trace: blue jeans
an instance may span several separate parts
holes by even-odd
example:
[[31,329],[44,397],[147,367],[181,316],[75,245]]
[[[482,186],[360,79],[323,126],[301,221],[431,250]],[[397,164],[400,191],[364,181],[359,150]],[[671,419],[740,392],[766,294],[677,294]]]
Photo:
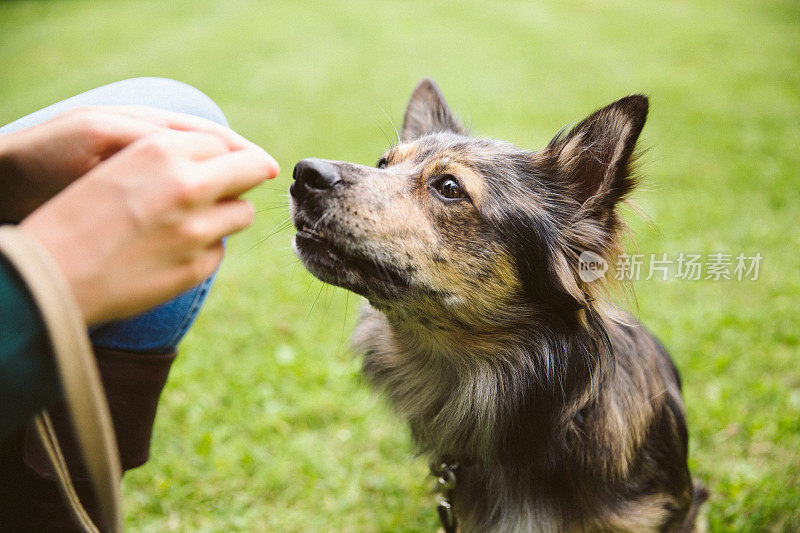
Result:
[[[73,108],[92,105],[142,105],[202,117],[227,126],[227,120],[217,105],[207,96],[195,88],[177,81],[160,78],[134,78],[113,83],[93,89],[49,106],[1,127],[0,134],[7,133],[43,122]],[[206,297],[214,278],[213,275],[202,283],[167,302],[137,316],[121,321],[107,323],[91,328],[90,336],[94,347],[149,352],[166,352],[173,351],[196,317]]]

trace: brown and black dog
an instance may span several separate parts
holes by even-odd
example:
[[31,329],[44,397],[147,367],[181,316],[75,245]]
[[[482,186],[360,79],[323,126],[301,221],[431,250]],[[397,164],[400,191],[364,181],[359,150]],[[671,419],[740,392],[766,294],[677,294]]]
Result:
[[381,157],[376,168],[343,162],[306,159],[296,164],[291,192],[296,252],[310,272],[323,281],[354,291],[368,300],[355,334],[355,347],[364,354],[364,373],[389,396],[399,413],[408,420],[420,451],[456,469],[457,486],[449,493],[460,531],[691,531],[706,490],[693,485],[687,465],[687,431],[679,375],[664,348],[649,331],[603,299],[605,280],[585,282],[579,273],[579,255],[588,250],[613,265],[620,246],[621,217],[616,206],[636,185],[630,169],[634,146],[648,115],[648,99],[640,94],[620,99],[558,135],[541,152],[524,151],[501,141],[470,137],[448,108],[434,81],[425,79],[415,88],[406,112],[400,142]]

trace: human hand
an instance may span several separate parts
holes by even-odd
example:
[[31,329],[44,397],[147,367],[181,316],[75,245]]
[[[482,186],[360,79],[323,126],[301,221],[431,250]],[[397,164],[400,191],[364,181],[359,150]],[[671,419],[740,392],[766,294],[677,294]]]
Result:
[[223,126],[197,117],[140,106],[92,106],[68,111],[46,122],[8,134],[0,136],[0,218],[17,222],[78,178],[131,143],[148,135],[172,130],[214,133],[222,138],[233,148],[254,147],[250,143]]
[[174,296],[205,279],[215,270],[222,257],[222,237],[248,226],[254,217],[252,205],[237,198],[241,193],[278,174],[278,164],[264,151],[230,131],[180,131],[157,129],[145,134],[146,125],[140,125],[142,136],[101,162],[23,220],[19,227],[35,238],[51,255],[65,276],[88,324],[129,316],[145,310]]

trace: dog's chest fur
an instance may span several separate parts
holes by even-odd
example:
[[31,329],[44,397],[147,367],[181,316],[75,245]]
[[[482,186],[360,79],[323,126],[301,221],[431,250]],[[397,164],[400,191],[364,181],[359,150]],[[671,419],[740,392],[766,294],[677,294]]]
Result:
[[462,531],[653,531],[653,524],[669,524],[671,514],[684,517],[692,503],[691,484],[683,453],[674,454],[686,437],[677,374],[662,347],[641,325],[609,327],[617,356],[615,368],[590,376],[591,385],[563,397],[554,387],[555,375],[543,379],[537,358],[576,357],[577,353],[557,353],[576,345],[536,337],[536,332],[520,332],[516,338],[501,339],[492,358],[473,350],[486,348],[486,340],[471,342],[468,333],[455,345],[426,342],[415,326],[399,324],[367,305],[353,339],[364,355],[364,371],[374,384],[388,394],[398,412],[409,421],[414,438],[421,452],[432,457],[450,457],[459,460],[458,487],[452,498]]

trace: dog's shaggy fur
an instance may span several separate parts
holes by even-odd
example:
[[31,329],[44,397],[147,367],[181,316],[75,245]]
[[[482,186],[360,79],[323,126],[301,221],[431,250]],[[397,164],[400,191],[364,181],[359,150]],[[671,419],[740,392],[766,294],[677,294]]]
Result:
[[500,141],[468,137],[433,82],[425,79],[416,87],[406,112],[401,141],[382,156],[377,169],[354,164],[310,159],[298,163],[291,191],[296,250],[307,268],[322,280],[354,291],[368,298],[354,341],[364,356],[364,373],[389,395],[400,414],[408,420],[421,452],[458,461],[458,485],[452,496],[460,531],[691,531],[706,490],[693,485],[687,465],[687,432],[678,374],[664,348],[649,331],[603,300],[605,281],[584,282],[578,274],[578,256],[590,250],[614,265],[622,222],[616,206],[635,186],[630,170],[634,146],[645,122],[649,103],[643,95],[628,96],[592,114],[570,130],[558,134],[543,151],[527,152]]

